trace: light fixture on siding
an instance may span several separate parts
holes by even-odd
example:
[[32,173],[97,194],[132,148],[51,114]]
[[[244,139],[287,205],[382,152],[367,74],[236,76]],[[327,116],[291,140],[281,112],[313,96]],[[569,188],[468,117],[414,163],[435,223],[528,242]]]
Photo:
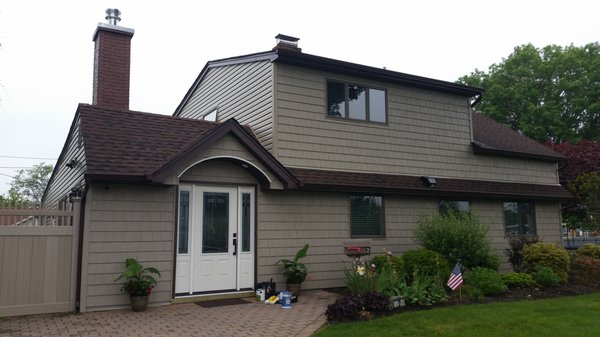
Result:
[[426,176],[422,176],[421,179],[426,186],[431,188],[435,188],[437,184],[437,181],[435,177]]
[[71,169],[75,168],[76,166],[77,168],[78,162],[76,159],[74,159],[70,160],[67,164],[66,162],[65,166]]

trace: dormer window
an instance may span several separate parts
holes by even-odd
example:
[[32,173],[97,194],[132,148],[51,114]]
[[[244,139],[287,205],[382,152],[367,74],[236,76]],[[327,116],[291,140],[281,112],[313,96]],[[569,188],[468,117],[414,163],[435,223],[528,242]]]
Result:
[[327,116],[332,117],[381,123],[387,123],[387,118],[386,90],[373,88],[362,85],[331,81],[327,81]]

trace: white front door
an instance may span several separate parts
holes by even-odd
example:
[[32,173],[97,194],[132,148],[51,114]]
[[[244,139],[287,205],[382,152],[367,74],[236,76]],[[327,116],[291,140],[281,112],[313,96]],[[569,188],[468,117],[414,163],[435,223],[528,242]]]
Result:
[[225,292],[253,288],[254,278],[254,189],[245,187],[218,187],[193,185],[180,188],[178,248],[176,280],[176,291],[178,295],[212,292]]

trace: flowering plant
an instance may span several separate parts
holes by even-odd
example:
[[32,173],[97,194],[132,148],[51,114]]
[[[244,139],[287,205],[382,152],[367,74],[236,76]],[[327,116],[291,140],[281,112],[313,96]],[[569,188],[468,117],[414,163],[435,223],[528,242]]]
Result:
[[121,290],[131,297],[149,296],[157,282],[157,280],[151,275],[156,273],[160,278],[160,273],[156,268],[150,267],[144,268],[136,259],[130,258],[126,258],[126,269],[115,281],[123,279],[127,280],[123,284]]

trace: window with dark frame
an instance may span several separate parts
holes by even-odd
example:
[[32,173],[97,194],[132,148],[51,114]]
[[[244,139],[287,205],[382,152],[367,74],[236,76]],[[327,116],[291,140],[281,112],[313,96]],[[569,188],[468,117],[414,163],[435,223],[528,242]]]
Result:
[[440,200],[438,203],[439,214],[444,215],[450,212],[459,213],[464,212],[471,213],[471,202],[464,200]]
[[350,207],[351,237],[383,237],[384,234],[383,196],[359,195],[350,195]]
[[504,217],[505,233],[512,235],[536,235],[536,224],[534,202],[511,201],[509,202],[504,202],[503,205]]
[[189,230],[189,219],[190,191],[180,191],[179,196],[179,210],[178,233],[178,254],[188,254]]
[[327,81],[327,116],[354,120],[358,120],[382,123],[387,123],[387,118],[386,91],[381,89],[373,88],[361,85],[345,83],[333,81]]

